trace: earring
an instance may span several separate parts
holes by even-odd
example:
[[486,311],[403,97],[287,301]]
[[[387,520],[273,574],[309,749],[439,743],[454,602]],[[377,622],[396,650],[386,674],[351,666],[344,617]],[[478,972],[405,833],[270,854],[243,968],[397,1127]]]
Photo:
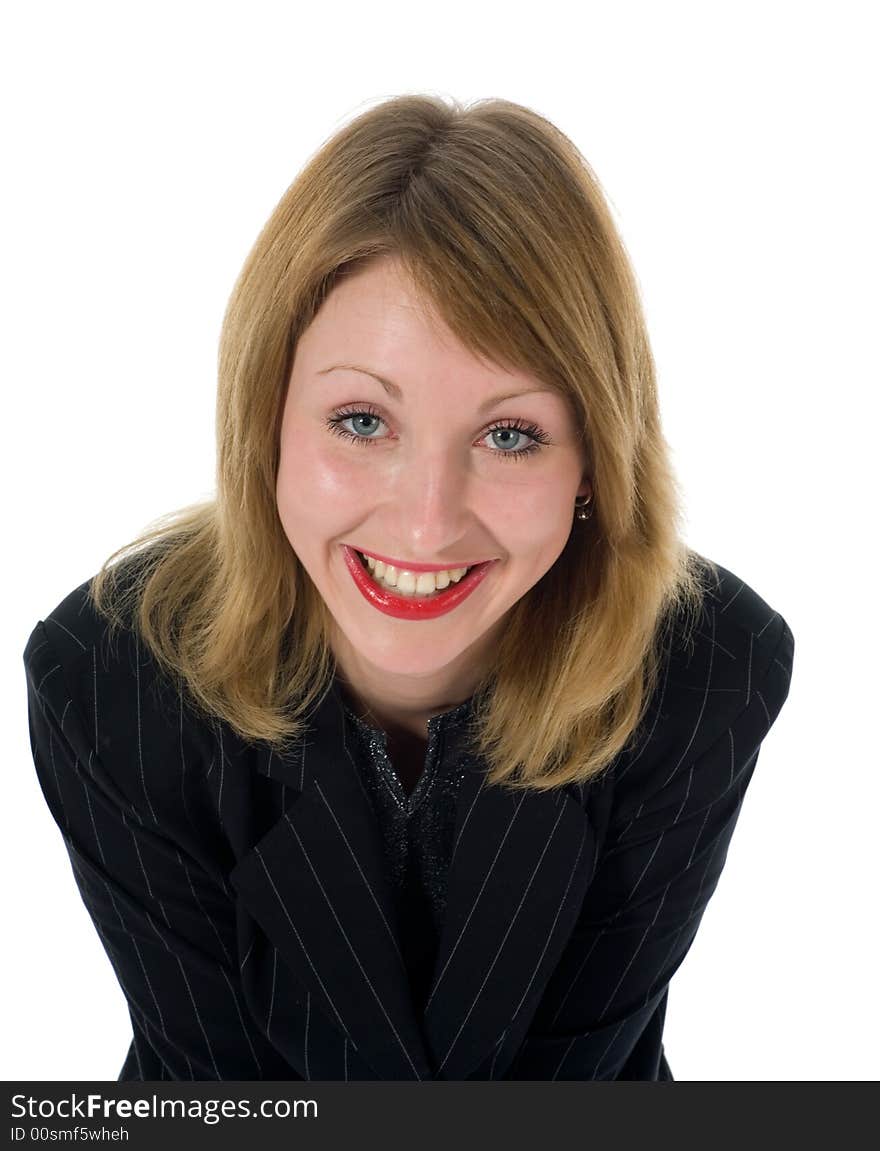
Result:
[[593,509],[587,510],[588,506],[591,502],[593,497],[589,496],[575,498],[576,518],[580,521],[586,521],[593,515]]

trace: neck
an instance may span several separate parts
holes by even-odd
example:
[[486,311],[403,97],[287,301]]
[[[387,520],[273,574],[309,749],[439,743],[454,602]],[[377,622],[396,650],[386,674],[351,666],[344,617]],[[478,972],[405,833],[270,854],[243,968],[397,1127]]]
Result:
[[450,710],[471,697],[479,684],[482,668],[478,661],[459,658],[448,666],[425,675],[390,673],[363,660],[344,642],[333,645],[338,677],[358,714],[367,721],[391,734],[410,733],[426,739],[429,719]]

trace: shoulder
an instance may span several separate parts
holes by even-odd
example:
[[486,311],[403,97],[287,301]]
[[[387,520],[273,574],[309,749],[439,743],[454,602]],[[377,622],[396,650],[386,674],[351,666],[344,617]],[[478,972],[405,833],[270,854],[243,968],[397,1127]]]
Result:
[[100,673],[109,673],[119,680],[136,679],[145,660],[140,654],[142,647],[134,628],[126,626],[113,630],[108,619],[97,611],[90,595],[93,576],[71,591],[55,606],[36,622],[29,636],[23,655],[28,675],[40,692],[50,701],[62,692],[72,695],[76,704],[85,705],[89,677],[95,678]]
[[25,646],[23,657],[29,682],[40,698],[51,706],[76,694],[80,694],[80,703],[84,702],[81,691],[76,690],[90,670],[97,649],[108,641],[108,624],[97,615],[88,597],[89,578],[64,597],[62,601],[36,621]]
[[769,727],[787,697],[794,660],[794,635],[785,617],[741,577],[720,564],[706,562],[706,589],[701,616],[688,628],[680,619],[673,632],[661,673],[660,692],[664,692],[665,704],[689,712],[688,702],[698,701],[707,738],[725,729],[743,709],[764,701]]
[[665,803],[676,803],[678,794],[690,805],[700,801],[711,803],[727,792],[743,770],[752,768],[759,746],[778,716],[789,693],[794,654],[794,635],[784,616],[739,575],[716,563],[706,567],[706,591],[701,614],[696,621],[676,620],[659,672],[658,683],[634,738],[612,767],[618,801],[629,810],[638,810],[648,795],[661,794]]
[[171,823],[177,820],[179,789],[175,767],[184,762],[197,774],[204,774],[214,757],[216,742],[213,726],[195,716],[185,704],[181,685],[162,671],[132,627],[111,629],[110,622],[97,611],[89,595],[91,577],[72,590],[34,625],[23,652],[32,725],[43,723],[69,748],[71,764],[81,763],[90,771],[97,760],[121,793],[136,809],[155,820],[168,811]]

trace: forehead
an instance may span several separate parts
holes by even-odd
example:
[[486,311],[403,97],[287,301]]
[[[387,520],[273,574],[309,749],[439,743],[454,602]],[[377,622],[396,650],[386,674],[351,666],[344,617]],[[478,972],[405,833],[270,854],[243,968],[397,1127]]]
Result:
[[421,296],[398,261],[388,255],[339,281],[330,293],[313,320],[298,341],[294,364],[294,373],[312,376],[336,364],[356,364],[391,379],[417,379],[432,382],[463,380],[475,388],[495,388],[499,384],[555,391],[524,371],[490,362],[464,345],[449,329],[428,300]]

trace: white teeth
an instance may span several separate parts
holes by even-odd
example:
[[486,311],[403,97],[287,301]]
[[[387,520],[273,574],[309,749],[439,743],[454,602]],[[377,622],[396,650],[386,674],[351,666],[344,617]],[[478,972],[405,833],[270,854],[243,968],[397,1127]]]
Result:
[[397,568],[358,553],[378,584],[395,588],[398,594],[410,597],[430,595],[460,581],[469,569],[465,567],[434,572],[413,572]]
[[409,571],[400,571],[397,576],[397,582],[396,584],[397,590],[403,594],[414,594],[416,590],[416,575]]

